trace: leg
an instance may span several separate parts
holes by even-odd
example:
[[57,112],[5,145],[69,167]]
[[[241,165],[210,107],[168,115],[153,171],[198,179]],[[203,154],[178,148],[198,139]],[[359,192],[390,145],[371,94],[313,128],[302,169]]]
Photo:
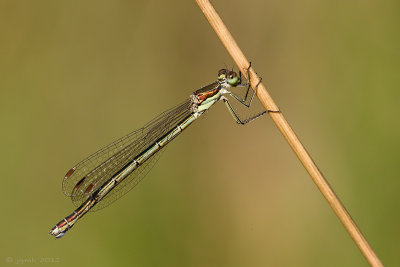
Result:
[[[251,65],[251,61],[248,68],[247,69],[246,74],[247,82],[244,84],[240,84],[236,86],[239,87],[243,87],[247,86],[247,89],[245,97],[242,99],[234,94],[230,92],[228,93],[240,103],[245,106],[249,108],[253,100],[257,90],[258,85],[261,83],[262,79],[261,77],[259,80],[259,81],[256,86],[249,102],[249,104],[244,103],[248,100],[247,99],[249,94],[250,88],[251,87],[249,83],[248,83],[250,76],[249,69],[250,71]],[[240,81],[242,77],[242,74],[243,73],[239,72],[240,76]]]
[[268,111],[264,111],[252,117],[242,121],[238,116],[229,102],[224,96],[222,99],[230,112],[232,116],[235,120],[237,123],[242,125],[246,124],[251,121],[261,116],[267,112]]
[[237,96],[231,92],[228,93],[234,98],[241,104],[247,107],[248,108],[250,107],[256,93],[258,85],[261,83],[262,79],[261,77],[259,80],[259,81],[256,86],[254,90],[250,100],[248,104],[246,104],[247,99],[249,91],[250,91],[250,86],[248,83],[247,91],[245,97],[242,99]]
[[[246,79],[248,82],[249,76],[249,71],[251,67],[252,63],[250,62],[249,61],[249,65],[246,71]],[[242,80],[242,73],[239,69],[239,77],[241,83]],[[248,86],[248,85],[247,81],[246,83],[242,84],[237,85],[239,86]]]
[[[248,95],[249,89],[248,79],[250,74],[249,75],[249,70],[251,67],[251,63],[250,61],[249,66],[246,71],[246,81],[247,79],[246,83],[240,84],[235,87],[248,87],[247,90],[246,94],[243,100],[241,101],[245,101],[246,100]],[[242,73],[243,72],[239,71],[239,77],[241,83],[242,80]]]
[[[248,104],[246,104],[247,99],[249,95],[250,87],[251,87],[249,83],[248,82],[250,78],[250,73],[249,71],[251,67],[251,61],[249,65],[246,72],[247,78],[247,82],[244,84],[240,84],[236,86],[239,87],[243,87],[247,86],[246,96],[242,99],[231,92],[228,92],[232,97],[245,107],[250,108],[252,102],[257,91],[257,89],[262,80],[261,76],[256,86]],[[222,99],[226,105],[231,114],[237,123],[243,125],[259,117],[268,112],[269,113],[280,113],[280,111],[268,110],[266,110],[254,116],[243,121],[241,120],[229,102],[227,98],[223,97]],[[240,76],[240,81],[242,77],[242,72],[239,72]]]

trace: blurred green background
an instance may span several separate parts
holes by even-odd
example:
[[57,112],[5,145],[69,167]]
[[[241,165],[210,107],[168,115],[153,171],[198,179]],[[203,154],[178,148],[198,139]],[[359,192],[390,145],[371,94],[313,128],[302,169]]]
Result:
[[[36,264],[70,266],[367,266],[365,260],[268,116],[258,119],[245,127],[236,125],[224,105],[218,104],[170,145],[155,168],[138,187],[106,209],[86,215],[62,240],[54,240],[48,233],[55,223],[73,211],[74,207],[61,191],[61,182],[65,172],[77,162],[108,143],[141,126],[163,111],[186,99],[192,91],[215,80],[217,69],[233,66],[233,62],[208,24],[194,1],[84,1],[22,1],[2,0],[0,4],[0,65],[1,167],[2,171],[0,265]],[[399,162],[400,34],[400,1],[242,1],[213,1],[217,10],[265,83],[277,103],[382,261],[389,266],[397,265],[400,247],[399,220]]]

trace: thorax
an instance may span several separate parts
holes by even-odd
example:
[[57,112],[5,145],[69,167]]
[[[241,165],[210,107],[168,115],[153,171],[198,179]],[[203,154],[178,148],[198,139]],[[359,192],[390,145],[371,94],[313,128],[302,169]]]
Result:
[[216,102],[220,99],[221,95],[221,84],[217,81],[198,90],[194,92],[191,96],[193,102],[192,111],[195,112],[199,112],[204,111],[208,109]]

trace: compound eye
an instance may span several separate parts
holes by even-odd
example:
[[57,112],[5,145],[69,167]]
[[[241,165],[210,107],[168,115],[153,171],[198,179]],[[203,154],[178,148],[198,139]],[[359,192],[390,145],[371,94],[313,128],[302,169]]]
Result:
[[225,79],[226,77],[227,70],[225,69],[220,69],[218,72],[218,79]]
[[218,72],[218,77],[221,78],[221,76],[226,76],[227,70],[225,69],[220,69]]
[[237,76],[236,72],[232,71],[231,70],[228,74],[228,79],[232,79],[236,77],[237,77]]
[[240,80],[236,73],[237,72],[231,71],[230,70],[227,74],[227,75],[226,79],[228,83],[232,86],[237,86],[240,82]]

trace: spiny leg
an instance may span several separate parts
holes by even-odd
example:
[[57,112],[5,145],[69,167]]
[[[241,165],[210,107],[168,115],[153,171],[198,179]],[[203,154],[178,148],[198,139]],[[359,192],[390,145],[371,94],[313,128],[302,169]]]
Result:
[[[243,125],[265,114],[268,111],[263,111],[260,113],[247,119],[242,121],[237,114],[232,106],[226,98],[224,96],[223,100],[231,114],[237,123]],[[250,84],[248,84],[246,95],[244,99],[243,100],[238,97],[232,93],[230,91],[229,94],[233,97],[241,104],[248,108],[250,108],[251,104],[253,100],[258,87],[262,80],[260,77],[259,81],[255,87],[254,91],[250,100],[248,104],[245,103],[247,99],[248,93],[250,89]],[[250,77],[249,70],[251,66],[251,61],[250,64],[247,70],[247,75],[248,79]]]
[[242,125],[246,124],[251,121],[261,116],[266,113],[268,112],[266,111],[264,111],[260,113],[245,120],[241,120],[233,108],[231,104],[230,104],[228,99],[224,97],[222,97],[222,99],[230,112],[232,116],[235,120],[237,123]]
[[[267,110],[266,110],[260,113],[245,120],[241,120],[237,114],[227,98],[223,97],[222,99],[226,105],[231,114],[237,123],[243,125],[263,115],[268,112],[278,113],[281,111]],[[254,91],[248,104],[244,103],[248,100],[247,99],[250,88],[250,84],[247,82],[246,84],[241,84],[237,86],[242,87],[247,86],[246,96],[242,99],[231,92],[227,92],[241,104],[248,108],[250,108],[252,102],[257,91],[257,89],[262,80],[261,76],[254,90]],[[250,77],[250,75],[249,71],[251,67],[251,61],[247,70],[247,81],[249,81]],[[241,72],[240,71],[240,80],[242,76]]]
[[[255,95],[257,91],[257,89],[262,80],[262,77],[260,77],[258,82],[255,88],[251,98],[248,105],[245,103],[247,99],[249,90],[250,90],[250,85],[248,82],[250,78],[250,74],[249,71],[251,67],[251,61],[246,71],[247,73],[247,82],[244,84],[240,84],[235,87],[242,87],[247,86],[247,89],[245,97],[242,99],[231,92],[228,92],[232,97],[236,99],[239,103],[247,107],[248,108],[250,107]],[[269,113],[278,113],[281,111],[277,110],[265,110]],[[240,79],[241,81],[242,74],[240,71]]]
[[[249,92],[250,86],[249,88],[249,83],[248,83],[250,75],[249,71],[251,67],[252,63],[250,62],[249,61],[249,65],[246,71],[246,83],[240,84],[235,87],[247,87],[246,95],[245,96],[243,99],[245,101],[247,98]],[[242,80],[242,73],[243,72],[239,71],[239,77],[241,83]]]
[[[246,103],[250,89],[251,86],[250,85],[248,81],[249,81],[250,77],[250,73],[249,71],[251,67],[251,61],[247,70],[247,82],[244,84],[237,85],[236,87],[243,87],[247,86],[247,89],[245,97],[243,99],[234,94],[235,93],[229,92],[229,93],[232,97],[236,99],[239,103],[247,107],[248,108],[250,107],[255,95],[257,91],[258,86],[261,82],[262,80],[261,76],[254,90],[250,100],[248,104],[246,104]],[[242,75],[240,71],[240,80]]]

